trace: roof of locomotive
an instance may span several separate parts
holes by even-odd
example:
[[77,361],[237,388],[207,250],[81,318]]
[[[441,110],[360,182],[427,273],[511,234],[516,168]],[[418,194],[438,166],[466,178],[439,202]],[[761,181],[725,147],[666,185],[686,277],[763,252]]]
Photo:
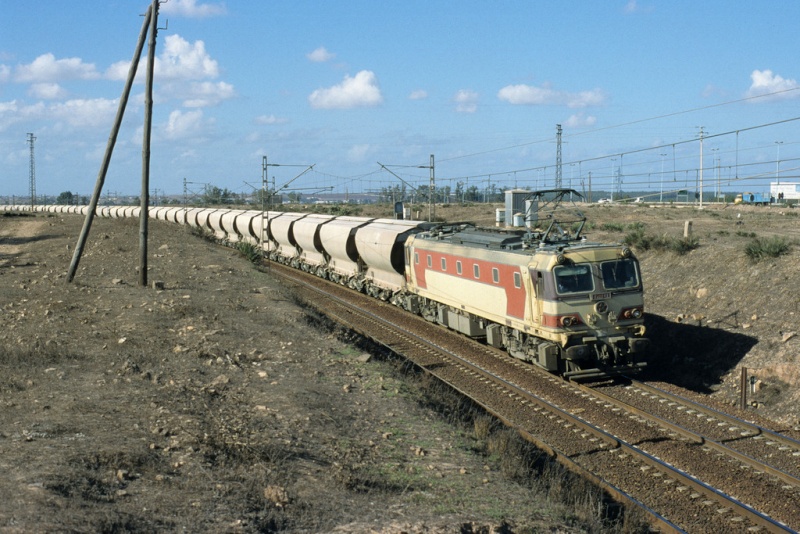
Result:
[[476,227],[469,223],[453,223],[440,225],[428,231],[419,233],[415,237],[423,240],[444,242],[474,248],[487,249],[528,255],[539,252],[548,252],[555,253],[588,248],[599,248],[620,247],[619,243],[607,243],[589,242],[584,238],[572,239],[568,236],[564,236],[560,241],[543,241],[541,232],[513,229],[506,229],[483,227]]

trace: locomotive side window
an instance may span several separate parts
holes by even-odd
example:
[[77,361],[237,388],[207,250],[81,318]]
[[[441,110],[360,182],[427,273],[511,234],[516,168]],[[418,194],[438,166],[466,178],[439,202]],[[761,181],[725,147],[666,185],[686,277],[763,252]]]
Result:
[[476,279],[480,279],[480,268],[478,264],[474,264],[473,266],[473,270],[474,276]]
[[417,252],[414,253],[415,264],[419,264],[419,253]]
[[443,272],[447,270],[446,260],[447,259],[443,258],[441,260],[441,268]]
[[427,264],[428,268],[432,268],[432,259],[431,255],[427,255]]
[[495,283],[499,283],[500,280],[499,269],[495,268],[492,269],[492,274],[493,282]]
[[521,274],[515,271],[514,276],[514,287],[516,288],[520,288],[521,286]]
[[604,285],[606,289],[617,289],[634,288],[639,286],[639,279],[635,260],[630,259],[620,259],[622,260],[605,262],[601,263],[601,271]]
[[456,268],[457,274],[461,275],[462,273],[462,263],[461,261],[457,261],[456,264]]
[[593,291],[594,284],[590,265],[583,264],[583,265],[556,266],[553,271],[555,276],[557,291],[560,294],[584,293]]

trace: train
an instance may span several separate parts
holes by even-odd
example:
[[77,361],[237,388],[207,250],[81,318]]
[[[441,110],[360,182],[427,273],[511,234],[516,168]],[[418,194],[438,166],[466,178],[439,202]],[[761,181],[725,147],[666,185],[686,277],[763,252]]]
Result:
[[[468,222],[447,223],[307,213],[217,208],[172,207],[150,207],[149,218],[200,228],[231,244],[247,242],[261,249],[265,258],[300,269],[392,304],[496,348],[572,381],[606,379],[638,372],[644,368],[650,343],[645,335],[643,289],[640,265],[630,248],[622,244],[592,243],[580,234],[586,218],[566,223],[553,218],[544,229],[482,228]],[[86,215],[88,206],[0,206],[0,211],[40,211]],[[95,209],[98,217],[139,217],[140,207],[105,206]]]

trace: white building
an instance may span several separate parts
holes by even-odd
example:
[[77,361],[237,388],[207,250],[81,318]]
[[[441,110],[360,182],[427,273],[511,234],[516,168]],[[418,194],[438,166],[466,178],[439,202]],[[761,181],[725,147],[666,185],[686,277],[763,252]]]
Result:
[[782,200],[800,200],[800,183],[788,182],[772,182],[770,185],[770,196],[776,200],[781,198],[778,194],[783,193]]

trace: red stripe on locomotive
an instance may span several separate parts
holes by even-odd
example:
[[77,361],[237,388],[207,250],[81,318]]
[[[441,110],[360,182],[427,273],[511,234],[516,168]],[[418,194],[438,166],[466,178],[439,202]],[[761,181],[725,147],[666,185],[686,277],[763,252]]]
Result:
[[[429,270],[466,280],[469,280],[488,285],[500,287],[505,290],[507,301],[507,314],[512,317],[524,319],[527,296],[527,291],[523,284],[519,266],[487,261],[456,255],[421,249],[417,247],[414,250],[413,265],[417,286],[423,289],[429,289],[425,271]],[[493,269],[498,269],[498,282],[494,282]],[[461,262],[461,273],[457,271],[457,262]],[[515,272],[518,276],[519,288],[515,283]],[[478,265],[478,277],[475,277],[475,265]],[[445,269],[442,268],[442,259],[445,259]],[[431,260],[430,268],[428,264],[428,256]]]

